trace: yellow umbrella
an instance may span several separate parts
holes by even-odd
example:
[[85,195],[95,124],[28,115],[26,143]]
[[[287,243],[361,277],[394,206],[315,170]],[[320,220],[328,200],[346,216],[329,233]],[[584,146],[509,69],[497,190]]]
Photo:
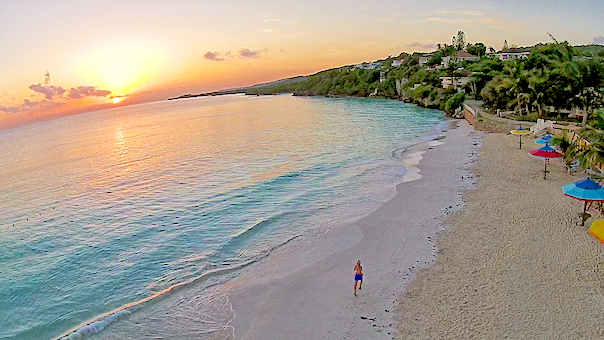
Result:
[[592,224],[589,230],[589,233],[602,243],[604,243],[604,220],[597,220],[592,223]]
[[530,130],[525,129],[521,126],[517,127],[519,128],[510,131],[510,133],[515,135],[519,135],[520,140],[519,141],[519,147],[521,150],[522,145],[522,141],[521,139],[522,135],[526,135],[531,133]]

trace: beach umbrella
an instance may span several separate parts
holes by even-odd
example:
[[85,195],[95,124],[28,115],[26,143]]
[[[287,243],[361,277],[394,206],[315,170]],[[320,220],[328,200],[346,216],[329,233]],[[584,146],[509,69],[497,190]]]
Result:
[[535,141],[536,144],[540,144],[543,145],[551,143],[551,141],[553,138],[553,136],[548,134],[548,135],[542,137],[536,140]]
[[549,162],[549,159],[554,158],[559,158],[564,156],[560,153],[555,150],[548,145],[546,143],[546,145],[538,149],[533,150],[528,152],[531,155],[537,157],[544,158],[545,160],[545,165],[543,173],[544,177],[544,181],[546,178],[546,176],[549,171],[547,170],[547,166]]
[[519,128],[510,131],[510,133],[515,135],[519,135],[519,146],[520,150],[522,146],[522,135],[525,135],[530,134],[530,131],[526,129],[525,129],[521,126],[517,127]]
[[596,238],[599,242],[604,243],[604,220],[598,220],[593,222],[589,230],[589,233]]
[[584,225],[585,220],[590,217],[587,213],[588,204],[592,204],[594,202],[604,202],[604,188],[599,184],[588,178],[563,186],[563,191],[565,195],[576,199],[584,202],[584,208],[582,216],[582,225]]

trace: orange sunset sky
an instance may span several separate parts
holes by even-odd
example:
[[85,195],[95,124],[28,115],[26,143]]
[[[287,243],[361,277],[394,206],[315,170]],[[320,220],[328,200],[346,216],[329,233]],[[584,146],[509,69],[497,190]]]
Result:
[[323,69],[379,59],[402,52],[431,51],[436,43],[448,43],[458,30],[464,30],[470,42],[479,42],[500,49],[504,40],[520,46],[550,41],[547,31],[560,40],[566,40],[575,45],[604,43],[604,3],[594,0],[560,1],[521,0],[515,1],[386,1],[382,0],[368,1],[263,1],[155,1],[0,1],[0,130],[37,121],[105,108],[166,99],[171,96],[244,86],[293,76],[310,74]]

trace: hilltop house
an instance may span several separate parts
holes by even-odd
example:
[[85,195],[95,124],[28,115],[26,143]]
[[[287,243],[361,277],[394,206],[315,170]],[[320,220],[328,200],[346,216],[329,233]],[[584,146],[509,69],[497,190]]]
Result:
[[454,59],[461,62],[462,61],[477,61],[480,59],[479,57],[464,51],[458,51],[452,56],[447,56],[442,58],[442,60],[441,65],[446,68],[448,66],[452,59]]
[[439,70],[443,67],[442,64],[433,64],[435,65],[428,66],[427,69],[431,71],[435,71]]
[[456,89],[458,89],[464,86],[469,83],[470,79],[470,77],[464,76],[460,77],[442,76],[441,78],[440,76],[442,87],[444,88],[453,87]]
[[387,71],[381,71],[380,74],[379,82],[381,83],[385,82],[388,78],[387,79],[388,73]]
[[381,63],[377,62],[372,62],[374,63],[364,63],[355,65],[355,68],[359,69],[370,70],[377,69],[381,69]]
[[400,67],[402,65],[403,61],[402,59],[397,59],[399,60],[393,60],[391,66],[394,67]]
[[503,61],[526,58],[530,55],[531,49],[529,48],[505,48],[498,52],[494,54],[494,55],[502,61]]
[[434,53],[430,53],[428,54],[424,54],[420,55],[419,60],[418,59],[419,63],[420,66],[424,66],[429,61],[433,54]]

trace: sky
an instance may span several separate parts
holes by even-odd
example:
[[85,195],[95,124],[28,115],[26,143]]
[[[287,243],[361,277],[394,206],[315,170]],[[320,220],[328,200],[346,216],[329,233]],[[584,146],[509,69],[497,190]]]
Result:
[[435,1],[397,0],[348,1],[282,0],[161,1],[157,0],[135,1],[26,1],[0,0],[0,129],[106,108],[160,100],[187,93],[197,93],[244,86],[300,75],[308,75],[324,69],[380,59],[406,52],[434,50],[436,43],[450,43],[453,35],[463,29],[469,42],[482,42],[499,50],[505,40],[512,45],[531,46],[540,42],[551,42],[548,31],[558,40],[577,45],[596,43],[604,44],[604,0],[523,0],[503,1],[481,0]]

